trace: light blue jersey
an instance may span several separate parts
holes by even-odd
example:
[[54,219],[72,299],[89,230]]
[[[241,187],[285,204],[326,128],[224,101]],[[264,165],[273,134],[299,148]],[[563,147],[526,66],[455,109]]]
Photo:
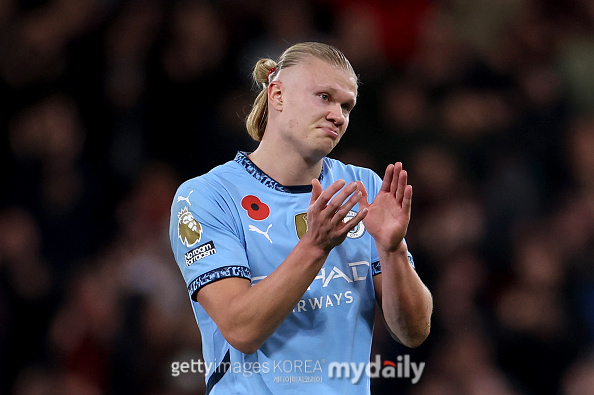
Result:
[[[354,384],[352,379],[332,377],[329,367],[331,363],[368,363],[370,358],[375,306],[376,302],[373,277],[381,271],[374,241],[361,223],[349,233],[344,242],[332,250],[322,268],[291,314],[257,352],[249,355],[236,350],[225,340],[214,322],[195,299],[196,292],[212,282],[229,277],[241,277],[256,283],[272,273],[286,258],[307,230],[306,212],[311,199],[311,186],[286,187],[276,182],[254,165],[245,153],[239,152],[235,159],[215,168],[206,174],[187,181],[179,187],[172,205],[170,232],[171,245],[177,262],[186,283],[202,338],[204,363],[210,368],[206,378],[209,394],[369,394],[369,378],[365,375]],[[382,181],[373,171],[324,158],[320,180],[324,190],[336,180],[343,179],[347,182],[361,180],[365,186],[371,201],[379,191]],[[358,210],[357,204],[347,217],[355,215]]]

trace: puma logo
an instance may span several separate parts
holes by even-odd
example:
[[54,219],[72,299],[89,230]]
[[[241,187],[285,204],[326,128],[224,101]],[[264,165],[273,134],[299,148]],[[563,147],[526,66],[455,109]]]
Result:
[[194,191],[192,190],[188,195],[187,197],[182,196],[178,196],[177,198],[177,202],[186,201],[190,206],[191,204],[190,199],[189,201],[190,196]]
[[269,231],[272,225],[273,224],[270,224],[265,232],[261,230],[255,226],[250,224],[248,228],[251,231],[264,235],[270,242],[271,243],[273,243],[271,239],[268,234]]

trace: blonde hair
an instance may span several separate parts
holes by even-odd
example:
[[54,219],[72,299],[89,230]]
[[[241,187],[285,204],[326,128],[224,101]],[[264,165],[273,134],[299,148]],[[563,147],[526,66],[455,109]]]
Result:
[[268,111],[267,88],[269,84],[281,70],[298,64],[308,58],[313,57],[322,60],[343,70],[352,74],[357,80],[357,77],[350,63],[344,54],[333,46],[326,44],[314,42],[305,42],[296,44],[290,47],[283,52],[277,61],[267,58],[259,59],[254,67],[252,74],[252,79],[257,86],[261,86],[261,90],[255,100],[249,115],[246,120],[246,127],[249,134],[255,141],[260,141],[262,138],[267,125],[268,117]]

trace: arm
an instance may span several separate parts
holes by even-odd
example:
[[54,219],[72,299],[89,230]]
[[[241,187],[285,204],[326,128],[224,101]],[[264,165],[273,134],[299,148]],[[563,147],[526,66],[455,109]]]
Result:
[[255,352],[290,314],[321,268],[331,250],[345,239],[347,233],[352,229],[365,217],[367,210],[361,210],[355,217],[345,224],[342,220],[353,206],[358,202],[362,195],[355,182],[346,186],[343,180],[337,181],[323,191],[318,180],[313,180],[312,198],[307,212],[308,230],[285,260],[267,277],[253,286],[246,279],[230,278],[211,283],[198,291],[196,299],[215,323],[227,341],[235,348],[247,354]]
[[376,292],[376,298],[381,308],[386,326],[393,338],[409,347],[417,347],[426,339],[430,331],[430,323],[433,304],[431,294],[408,261],[406,244],[402,241],[400,249],[392,254],[383,256],[380,252],[380,259],[382,263],[382,272],[374,277],[374,284]]
[[432,296],[408,261],[406,244],[404,240],[410,218],[412,195],[412,186],[407,185],[407,173],[402,168],[402,163],[387,166],[381,189],[372,204],[368,203],[366,190],[360,185],[363,192],[361,207],[367,207],[369,212],[364,221],[366,228],[374,238],[383,272],[373,278],[376,291],[376,298],[381,308],[386,325],[393,337],[405,345],[411,347],[418,347],[429,336],[431,315],[433,307]]

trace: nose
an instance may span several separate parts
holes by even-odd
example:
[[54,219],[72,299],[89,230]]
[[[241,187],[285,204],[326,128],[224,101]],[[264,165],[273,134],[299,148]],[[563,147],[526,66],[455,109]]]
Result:
[[346,122],[346,118],[342,107],[339,103],[334,104],[336,105],[331,106],[326,118],[337,126],[341,126],[342,125]]

